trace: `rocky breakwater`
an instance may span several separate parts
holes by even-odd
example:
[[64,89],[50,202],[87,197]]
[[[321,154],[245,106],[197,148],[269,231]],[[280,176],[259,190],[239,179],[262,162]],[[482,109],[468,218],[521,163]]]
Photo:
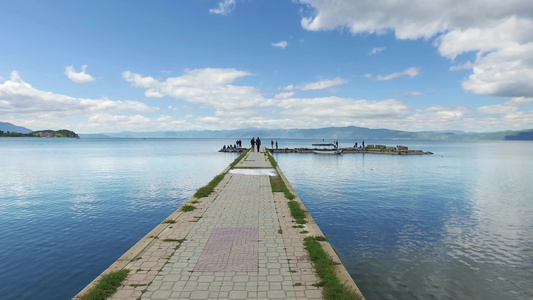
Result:
[[343,153],[369,153],[380,154],[403,155],[423,155],[434,154],[430,151],[414,150],[409,150],[407,146],[396,145],[396,147],[392,147],[384,145],[366,145],[366,148],[343,148]]

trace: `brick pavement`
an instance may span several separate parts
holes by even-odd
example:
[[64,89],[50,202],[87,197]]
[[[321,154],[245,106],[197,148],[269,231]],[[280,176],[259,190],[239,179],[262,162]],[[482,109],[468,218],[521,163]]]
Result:
[[[313,286],[318,281],[303,245],[306,229],[295,228],[285,199],[282,193],[272,193],[268,175],[244,175],[227,173],[210,197],[199,199],[193,198],[186,203],[197,207],[193,212],[176,212],[168,218],[176,222],[167,224],[159,233],[155,233],[144,238],[146,246],[133,258],[129,258],[124,267],[130,270],[128,277],[111,299],[296,299],[322,299],[321,289]],[[264,153],[251,152],[235,168],[272,168]]]

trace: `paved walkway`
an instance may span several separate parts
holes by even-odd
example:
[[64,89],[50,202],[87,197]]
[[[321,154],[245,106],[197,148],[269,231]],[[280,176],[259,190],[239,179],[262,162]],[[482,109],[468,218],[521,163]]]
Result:
[[[272,193],[268,175],[244,175],[227,173],[210,197],[199,199],[193,198],[186,203],[197,207],[193,212],[176,212],[168,218],[162,229],[154,231],[140,241],[141,252],[132,251],[132,257],[127,257],[128,253],[116,263],[124,260],[124,267],[131,270],[123,285],[111,299],[322,299],[322,290],[312,285],[319,281],[303,247],[304,229],[295,228],[283,193]],[[250,152],[248,156],[239,163],[235,168],[273,168],[263,152]]]

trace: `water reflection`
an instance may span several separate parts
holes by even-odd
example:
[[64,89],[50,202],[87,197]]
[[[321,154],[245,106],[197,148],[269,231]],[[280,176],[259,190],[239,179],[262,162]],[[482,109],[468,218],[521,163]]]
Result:
[[[0,243],[2,250],[0,254],[0,293],[3,299],[38,299],[45,293],[49,299],[66,299],[71,298],[130,247],[188,199],[196,189],[208,182],[228,165],[237,155],[216,152],[220,143],[212,141],[184,140],[142,140],[130,139],[118,140],[8,139],[0,150],[0,157],[11,157],[0,164]],[[35,255],[35,249],[39,249],[39,255]]]

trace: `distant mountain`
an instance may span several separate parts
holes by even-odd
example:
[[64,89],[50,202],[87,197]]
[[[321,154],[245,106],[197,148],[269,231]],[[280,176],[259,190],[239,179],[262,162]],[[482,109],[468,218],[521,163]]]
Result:
[[344,139],[365,140],[369,141],[376,140],[439,140],[443,141],[474,140],[533,140],[533,130],[492,132],[484,133],[470,133],[459,131],[427,131],[413,132],[385,129],[372,129],[361,127],[350,126],[346,127],[332,127],[313,129],[269,129],[251,128],[232,130],[177,131],[139,132],[104,133],[100,134],[79,135],[83,138],[196,138],[224,138],[241,139],[255,137],[259,136],[263,139]]
[[533,130],[525,130],[527,131],[523,131],[516,133],[518,134],[506,135],[504,139],[507,140],[523,140],[532,141],[533,139]]
[[[503,131],[495,132],[475,133],[451,130],[445,131],[426,131],[414,132],[385,129],[372,129],[363,127],[350,126],[346,127],[331,127],[312,129],[276,129],[250,128],[231,130],[176,131],[138,132],[128,131],[117,133],[80,134],[79,136],[83,138],[221,138],[244,139],[258,136],[264,139],[313,139],[317,140],[324,139],[344,139],[365,140],[369,141],[376,140],[439,140],[443,141],[474,140],[533,140],[533,129],[517,131]],[[7,132],[15,132],[26,134],[34,132],[30,129],[5,122],[0,122],[0,131]]]
[[23,127],[19,126],[6,122],[0,122],[0,131],[7,132],[7,131],[12,132],[24,133],[24,134],[32,132],[33,130]]

